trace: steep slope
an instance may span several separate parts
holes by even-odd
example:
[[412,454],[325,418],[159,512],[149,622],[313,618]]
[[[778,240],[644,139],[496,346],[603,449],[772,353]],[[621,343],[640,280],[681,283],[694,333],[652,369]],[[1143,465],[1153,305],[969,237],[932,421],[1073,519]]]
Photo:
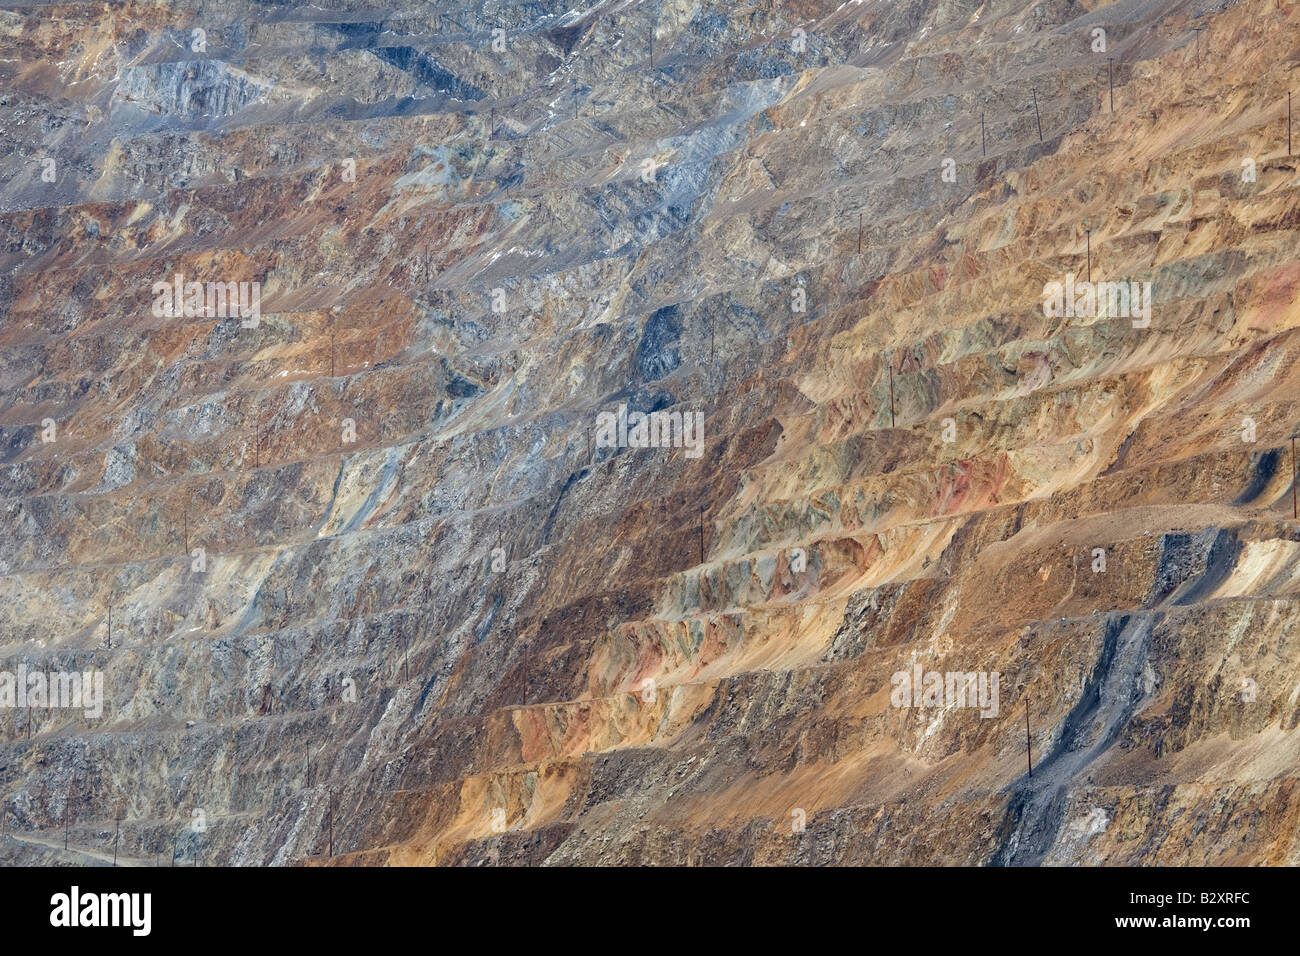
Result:
[[[1293,516],[1300,181],[1288,141],[1287,92],[1300,59],[1295,2],[645,2],[420,5],[87,3],[0,7],[3,122],[0,471],[0,657],[8,668],[105,672],[105,715],[37,707],[0,712],[0,859],[28,862],[121,858],[206,863],[1107,864],[1299,863],[1300,647],[1296,639],[1300,530]],[[893,706],[894,674],[921,671],[999,674],[996,715],[961,706]],[[154,283],[260,282],[260,318],[156,315]],[[603,447],[601,417],[620,409],[703,415],[703,447]],[[1149,325],[1105,300],[1089,314],[1047,314],[1048,288],[1087,280],[1150,283]]]

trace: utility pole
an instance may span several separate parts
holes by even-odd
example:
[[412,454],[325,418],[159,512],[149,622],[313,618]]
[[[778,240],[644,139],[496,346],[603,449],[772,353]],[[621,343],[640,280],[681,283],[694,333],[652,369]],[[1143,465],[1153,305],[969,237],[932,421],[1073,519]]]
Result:
[[1032,778],[1032,762],[1029,719],[1029,706],[1028,695],[1026,695],[1025,708],[1026,734],[1028,772],[1028,776]]
[[889,375],[890,397],[891,428],[895,427],[895,410],[894,387],[894,383],[892,363],[892,356],[889,361]]
[[699,541],[700,563],[702,566],[705,562],[704,537],[704,507],[701,503],[699,511]]

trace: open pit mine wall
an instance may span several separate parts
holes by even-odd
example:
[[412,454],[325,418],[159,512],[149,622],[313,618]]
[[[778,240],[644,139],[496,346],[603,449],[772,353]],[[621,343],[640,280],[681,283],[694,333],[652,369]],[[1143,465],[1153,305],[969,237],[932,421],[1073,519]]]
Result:
[[[1291,440],[1300,426],[1300,187],[1287,107],[1300,63],[1300,10],[1295,2],[934,0],[531,3],[0,3],[0,662],[5,672],[101,674],[104,708],[0,705],[0,860],[6,863],[349,864],[1300,864],[1300,555]],[[651,411],[679,416],[650,448],[636,425]],[[973,700],[945,678],[971,674]]]

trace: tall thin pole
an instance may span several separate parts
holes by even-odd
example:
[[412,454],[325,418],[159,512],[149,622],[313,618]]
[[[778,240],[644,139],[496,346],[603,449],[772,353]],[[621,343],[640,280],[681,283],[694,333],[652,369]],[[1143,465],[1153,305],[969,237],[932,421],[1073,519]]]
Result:
[[1036,90],[1035,88],[1033,91],[1033,97],[1036,119],[1039,139],[1042,143],[1043,135],[1042,137],[1041,120],[1037,103]]
[[889,363],[890,404],[891,422],[891,428],[895,426],[895,411],[894,388],[894,382],[892,364],[892,357]]
[[705,561],[704,536],[703,518],[704,514],[704,506],[700,505],[699,532],[699,542],[700,564],[702,565]]
[[1028,771],[1028,775],[1032,778],[1032,761],[1030,736],[1029,715],[1029,706],[1028,697],[1026,696],[1025,707],[1026,736]]

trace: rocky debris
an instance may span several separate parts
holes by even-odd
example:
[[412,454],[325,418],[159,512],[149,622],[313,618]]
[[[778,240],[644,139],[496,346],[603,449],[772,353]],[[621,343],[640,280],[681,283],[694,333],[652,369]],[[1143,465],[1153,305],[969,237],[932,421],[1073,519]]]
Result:
[[[38,703],[0,708],[0,860],[48,864],[120,861],[240,864],[1295,864],[1299,561],[1290,440],[1297,430],[1297,183],[1284,112],[1298,16],[1296,4],[950,2],[404,5],[378,12],[345,0],[298,10],[200,2],[48,5],[0,14],[0,513],[0,656],[4,669],[104,674],[103,715]],[[973,707],[942,680],[997,673],[999,698]],[[220,307],[228,283],[259,284],[256,314]],[[1114,283],[1055,311],[1044,300],[1089,280]],[[180,309],[159,309],[156,285],[180,282]],[[681,428],[699,413],[704,427],[696,456]]]

